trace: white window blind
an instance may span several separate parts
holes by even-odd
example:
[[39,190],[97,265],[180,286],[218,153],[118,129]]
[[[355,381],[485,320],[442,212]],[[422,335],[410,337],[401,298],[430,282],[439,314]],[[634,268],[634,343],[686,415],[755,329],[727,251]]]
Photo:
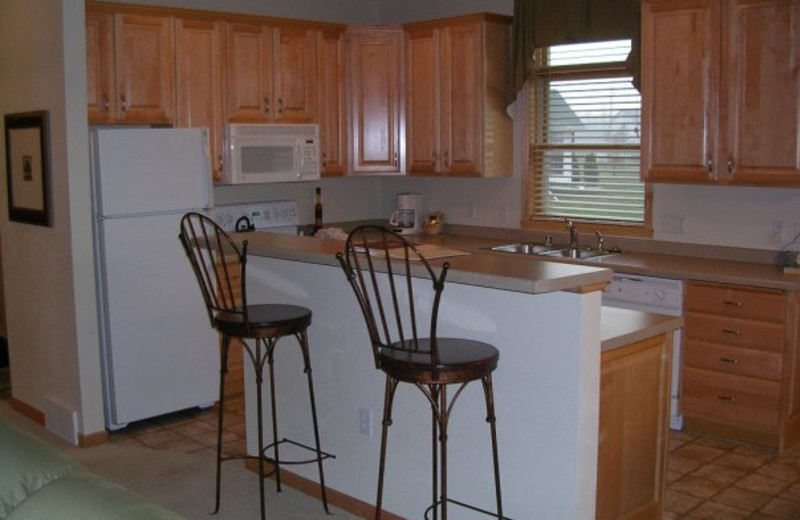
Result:
[[537,50],[536,61],[539,65],[535,70],[530,88],[531,98],[530,173],[528,211],[530,219],[565,217],[610,223],[643,223],[645,218],[645,186],[640,180],[640,97],[624,67],[624,62],[630,50],[630,39],[621,41],[563,45]]

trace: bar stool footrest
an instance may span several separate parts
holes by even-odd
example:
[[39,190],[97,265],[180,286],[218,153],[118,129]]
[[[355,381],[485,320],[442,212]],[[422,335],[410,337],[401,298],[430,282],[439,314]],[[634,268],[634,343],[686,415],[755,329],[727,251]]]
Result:
[[298,447],[316,454],[317,452],[316,448],[308,446],[286,438],[279,440],[264,447],[262,454],[264,460],[274,465],[300,465],[318,462],[330,458],[336,458],[335,455],[320,450],[319,456],[310,459],[302,460],[276,460],[272,457],[268,456],[266,452],[274,447],[274,446],[286,443]]
[[[500,520],[514,520],[504,515],[499,516],[494,512],[482,509],[476,507],[448,497],[447,502],[476,512],[484,514],[493,518],[496,518]],[[433,510],[441,505],[442,501],[440,500],[430,506],[425,510],[424,517],[425,520],[430,520],[429,515]]]

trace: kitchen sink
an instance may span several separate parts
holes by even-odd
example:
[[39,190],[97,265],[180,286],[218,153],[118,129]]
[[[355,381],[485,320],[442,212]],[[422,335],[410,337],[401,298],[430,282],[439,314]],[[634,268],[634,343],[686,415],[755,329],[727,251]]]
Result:
[[561,249],[540,253],[541,256],[564,258],[581,259],[585,260],[594,259],[598,259],[613,256],[617,253],[611,252],[588,249],[572,249],[568,248],[566,249]]
[[591,260],[604,258],[614,256],[618,252],[604,251],[599,251],[595,249],[583,248],[585,249],[558,248],[554,248],[545,244],[527,243],[511,243],[494,246],[489,248],[492,251],[528,255],[532,255],[555,258],[565,258],[581,260]]
[[490,250],[495,251],[522,254],[529,254],[540,255],[555,251],[552,247],[543,244],[527,243],[513,243],[509,244],[503,244],[489,248]]

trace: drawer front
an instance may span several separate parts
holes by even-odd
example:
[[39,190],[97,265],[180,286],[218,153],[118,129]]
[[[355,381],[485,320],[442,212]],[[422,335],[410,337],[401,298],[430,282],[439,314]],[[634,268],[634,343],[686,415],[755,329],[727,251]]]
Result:
[[740,286],[729,286],[689,282],[686,288],[686,310],[734,317],[783,323],[786,318],[786,296],[782,291],[751,288]]
[[713,343],[778,352],[783,352],[784,344],[784,325],[780,323],[757,321],[704,314],[698,314],[694,312],[687,312],[685,316],[685,324],[684,328],[687,339],[701,340]]
[[682,411],[688,415],[693,415],[708,420],[716,420],[737,426],[774,430],[778,427],[779,407],[779,383],[688,367],[684,369],[681,402]]
[[752,377],[780,381],[782,374],[782,364],[783,356],[779,353],[707,343],[694,340],[687,340],[684,345],[684,363],[688,366]]

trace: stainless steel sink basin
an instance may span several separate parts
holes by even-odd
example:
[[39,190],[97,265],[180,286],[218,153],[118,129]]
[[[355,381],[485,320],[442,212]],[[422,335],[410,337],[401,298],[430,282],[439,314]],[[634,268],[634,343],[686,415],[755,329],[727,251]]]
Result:
[[580,260],[592,260],[606,258],[617,254],[616,252],[602,251],[584,248],[583,249],[555,248],[544,244],[528,243],[511,243],[494,246],[489,248],[492,251],[511,253],[515,254],[532,255],[555,258],[568,258]]
[[529,255],[527,254],[541,255],[556,251],[553,248],[543,244],[527,243],[512,243],[510,244],[504,244],[496,246],[490,248],[490,250],[495,251]]
[[572,249],[568,248],[566,249],[552,250],[548,252],[540,253],[543,256],[562,258],[568,258],[585,260],[598,259],[613,256],[617,253],[611,252],[594,250],[590,249]]

